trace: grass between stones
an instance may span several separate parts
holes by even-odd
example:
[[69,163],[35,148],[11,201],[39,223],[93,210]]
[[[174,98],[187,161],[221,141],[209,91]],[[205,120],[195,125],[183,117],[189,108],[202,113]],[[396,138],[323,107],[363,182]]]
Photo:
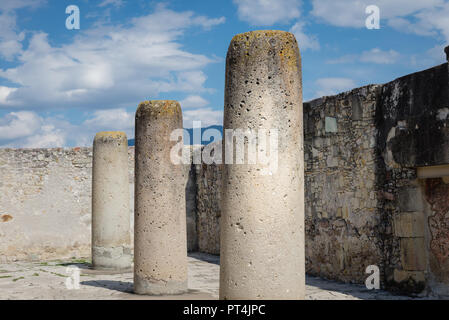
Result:
[[18,281],[19,280],[25,279],[23,276],[21,277],[19,277],[12,280],[14,282]]

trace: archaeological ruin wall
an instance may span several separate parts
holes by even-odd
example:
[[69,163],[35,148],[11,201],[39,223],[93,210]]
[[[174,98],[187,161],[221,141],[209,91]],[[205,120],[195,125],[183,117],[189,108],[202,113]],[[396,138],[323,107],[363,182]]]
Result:
[[[20,260],[40,260],[87,257],[91,256],[91,199],[92,177],[92,148],[81,148],[28,149],[0,149],[0,262]],[[196,250],[195,202],[196,192],[195,173],[190,166],[186,166],[186,207],[189,250]],[[128,147],[128,157],[131,237],[133,237],[134,221],[134,147]]]
[[[448,63],[405,76],[383,85],[370,85],[333,96],[320,98],[303,104],[304,120],[306,269],[309,274],[340,281],[363,283],[368,275],[364,272],[367,266],[376,265],[380,268],[382,288],[409,293],[429,292],[448,295],[449,277],[449,81]],[[71,149],[0,149],[0,261],[13,260],[42,260],[56,258],[90,256],[91,192],[92,148],[75,148]],[[200,165],[186,166],[186,191],[188,248],[219,255],[220,237],[222,165]],[[131,218],[132,227],[134,163],[134,149],[130,147],[128,154]]]
[[[363,283],[367,277],[366,269],[370,264],[379,267],[382,287],[398,292],[448,294],[449,272],[449,97],[448,63],[405,76],[383,85],[372,85],[356,89],[334,96],[321,98],[304,103],[305,210],[306,242],[306,269],[309,274],[340,281]],[[219,253],[219,222],[221,213],[220,196],[222,165],[202,165],[197,168],[197,221],[199,250],[210,253]]]

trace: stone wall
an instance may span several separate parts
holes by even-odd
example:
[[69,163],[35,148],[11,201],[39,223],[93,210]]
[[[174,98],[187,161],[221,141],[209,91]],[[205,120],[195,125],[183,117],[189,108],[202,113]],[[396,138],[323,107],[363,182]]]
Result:
[[[304,103],[304,131],[306,252],[307,273],[342,281],[363,283],[368,275],[364,272],[369,264],[380,268],[382,287],[408,293],[433,293],[449,296],[449,72],[446,64],[405,76],[383,85],[371,85],[329,97],[325,97]],[[69,149],[30,149],[26,150],[0,149],[0,260],[43,259],[90,255],[91,151],[90,147]],[[190,249],[219,255],[221,203],[222,165],[186,165],[188,172],[186,184],[188,245]],[[133,185],[134,149],[129,148],[129,158],[131,205],[133,209]]]
[[207,165],[197,165],[197,221],[198,243],[198,250],[202,252],[219,255],[220,251],[220,226],[221,208],[222,174],[222,164],[218,165],[217,164]]
[[[335,96],[325,97],[304,103],[305,157],[306,268],[308,273],[341,281],[363,283],[368,276],[365,272],[367,265],[376,265],[380,269],[382,287],[405,293],[431,293],[449,295],[449,186],[449,80],[448,63],[405,76],[383,85],[372,85],[352,90]],[[221,166],[204,166],[198,167],[197,217],[200,243],[199,249],[206,252],[219,253],[219,239],[220,193],[215,189],[221,187]]]
[[[449,170],[444,170],[444,166],[449,164],[449,78],[448,63],[405,76],[383,85],[377,109],[378,147],[383,160],[381,164],[383,167],[378,176],[383,194],[387,195],[383,201],[382,206],[387,227],[384,237],[385,258],[386,262],[385,279],[390,289],[413,293],[419,293],[425,290],[429,293],[449,295],[449,235],[448,231],[449,222],[446,216],[449,212],[449,190],[447,186]],[[425,173],[419,178],[418,174],[421,170]],[[428,172],[434,171],[432,175],[426,176]]]
[[[16,260],[37,260],[58,259],[74,257],[89,257],[91,252],[91,190],[92,148],[60,149],[0,149],[0,262]],[[196,200],[196,192],[195,173],[190,166],[185,166],[190,173],[186,182],[187,217],[189,250],[196,249],[196,220],[195,216]],[[133,231],[134,185],[134,147],[130,147],[128,151],[129,155],[129,175],[131,227]]]
[[370,265],[383,266],[383,251],[381,231],[381,215],[379,209],[376,175],[377,168],[375,115],[379,86],[367,86],[334,96],[321,98],[304,104],[305,140],[305,180],[306,259],[306,269],[309,274],[350,282],[363,282],[366,277],[365,268]]

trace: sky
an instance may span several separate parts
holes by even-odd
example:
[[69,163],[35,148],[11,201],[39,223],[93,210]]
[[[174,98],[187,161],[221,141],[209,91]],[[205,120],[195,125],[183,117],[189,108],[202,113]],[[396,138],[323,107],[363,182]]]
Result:
[[[184,128],[191,128],[193,121],[201,121],[203,126],[222,124],[224,92],[225,56],[233,35],[253,30],[283,30],[292,32],[298,41],[302,59],[304,101],[345,91],[368,84],[388,82],[398,77],[446,62],[443,49],[449,42],[449,0],[219,0],[175,0],[159,1],[137,0],[0,0],[0,147],[20,147],[29,148],[91,146],[95,132],[124,130],[130,139],[134,137],[134,115],[139,102],[146,100],[173,99],[180,101],[183,112]],[[66,28],[66,7],[76,5],[80,12],[80,29]],[[370,4],[379,7],[380,29],[368,29],[365,22],[371,14],[365,11]]]

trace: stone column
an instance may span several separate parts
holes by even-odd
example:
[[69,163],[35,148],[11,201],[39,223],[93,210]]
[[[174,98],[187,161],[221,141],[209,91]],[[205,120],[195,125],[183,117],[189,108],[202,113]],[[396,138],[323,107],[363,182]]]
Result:
[[186,171],[183,165],[176,165],[171,162],[170,155],[171,150],[177,142],[170,141],[170,135],[173,130],[183,128],[181,106],[175,101],[145,101],[139,105],[136,113],[135,130],[135,247],[134,292],[140,294],[160,295],[167,294],[177,294],[187,291],[187,256],[185,178]]
[[[278,129],[278,168],[262,174],[264,167],[258,159],[258,164],[225,164],[223,174],[221,238],[220,299],[304,299],[305,291],[304,224],[304,170],[303,147],[303,119],[301,61],[297,41],[291,33],[280,31],[255,31],[237,35],[231,40],[226,59],[226,72],[224,118],[224,129],[249,129],[253,131]],[[225,159],[230,149],[224,144]]]
[[92,259],[93,267],[97,269],[127,269],[131,267],[132,261],[130,230],[130,208],[128,160],[128,144],[126,134],[122,132],[101,132],[96,134],[93,145],[92,191]]

